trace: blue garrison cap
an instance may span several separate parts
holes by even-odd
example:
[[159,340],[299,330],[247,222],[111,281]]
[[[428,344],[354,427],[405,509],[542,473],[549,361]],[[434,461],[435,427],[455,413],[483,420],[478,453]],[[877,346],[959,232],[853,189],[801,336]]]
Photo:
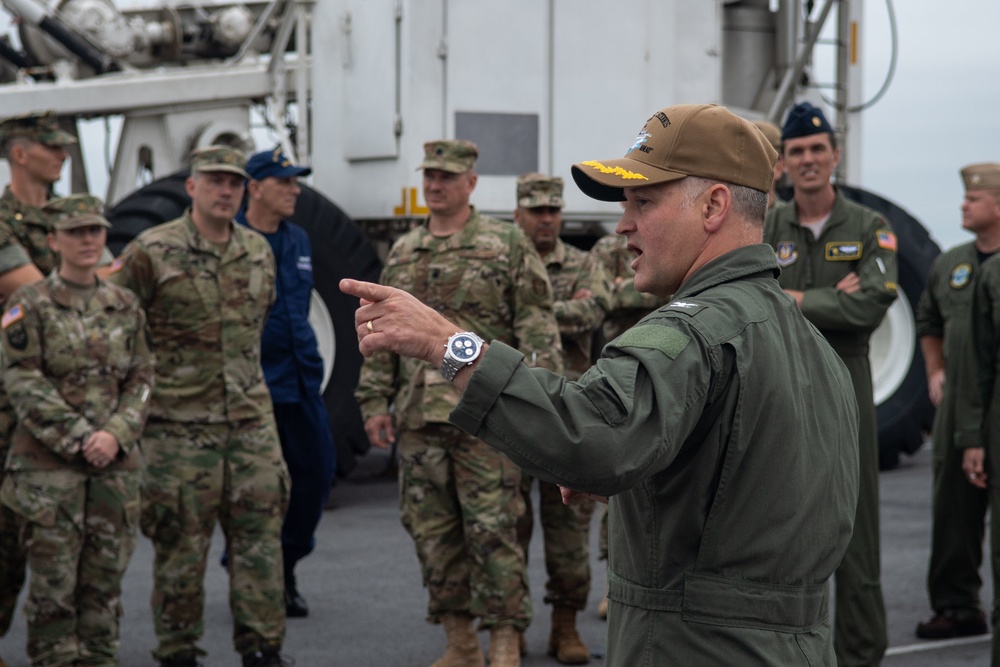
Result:
[[822,110],[807,102],[803,102],[794,106],[789,113],[782,128],[781,138],[784,140],[824,133],[834,134],[834,130],[825,117]]
[[310,167],[294,165],[288,157],[282,151],[278,145],[274,149],[255,154],[249,159],[246,165],[246,171],[252,180],[261,180],[268,177],[276,177],[281,178],[293,176],[308,176],[312,171]]

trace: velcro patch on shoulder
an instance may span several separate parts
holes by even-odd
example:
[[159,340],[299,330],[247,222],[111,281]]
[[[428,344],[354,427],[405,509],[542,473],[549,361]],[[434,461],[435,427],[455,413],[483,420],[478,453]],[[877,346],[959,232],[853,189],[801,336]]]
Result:
[[615,346],[623,348],[631,347],[658,350],[671,359],[675,359],[690,341],[690,337],[673,327],[657,325],[641,325],[629,329],[613,342]]

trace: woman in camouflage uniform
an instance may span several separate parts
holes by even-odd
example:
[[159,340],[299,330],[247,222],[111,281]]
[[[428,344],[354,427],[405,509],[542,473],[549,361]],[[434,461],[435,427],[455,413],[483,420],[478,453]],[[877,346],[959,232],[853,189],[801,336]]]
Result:
[[18,417],[0,500],[26,520],[22,535],[31,574],[25,612],[28,623],[28,654],[33,666],[118,666],[121,580],[136,544],[140,502],[140,460],[137,444],[147,413],[154,372],[144,314],[132,292],[101,280],[96,273],[110,225],[101,215],[101,201],[86,194],[51,201],[44,210],[52,215],[54,230],[47,235],[50,247],[61,256],[59,268],[43,280],[14,292],[1,322],[5,366],[3,378]]

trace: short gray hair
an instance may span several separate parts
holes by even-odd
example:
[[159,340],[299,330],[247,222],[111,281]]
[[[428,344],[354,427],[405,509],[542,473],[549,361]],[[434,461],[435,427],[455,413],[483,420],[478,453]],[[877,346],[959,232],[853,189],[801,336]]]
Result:
[[762,226],[767,211],[768,193],[744,186],[706,178],[690,176],[684,179],[684,196],[683,207],[688,208],[694,204],[698,197],[713,185],[718,183],[726,186],[732,194],[732,209],[735,214],[751,223]]

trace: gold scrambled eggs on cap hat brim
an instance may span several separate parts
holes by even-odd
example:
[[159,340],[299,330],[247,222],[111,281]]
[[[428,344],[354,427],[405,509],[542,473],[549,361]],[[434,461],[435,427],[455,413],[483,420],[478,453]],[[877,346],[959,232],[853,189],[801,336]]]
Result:
[[691,175],[747,187],[764,192],[769,191],[773,177],[773,167],[778,155],[761,132],[749,122],[717,105],[676,105],[656,112],[648,121],[622,159],[592,160],[573,165],[572,172],[575,181],[582,191],[592,198],[605,201],[624,201],[624,189],[671,182]]

